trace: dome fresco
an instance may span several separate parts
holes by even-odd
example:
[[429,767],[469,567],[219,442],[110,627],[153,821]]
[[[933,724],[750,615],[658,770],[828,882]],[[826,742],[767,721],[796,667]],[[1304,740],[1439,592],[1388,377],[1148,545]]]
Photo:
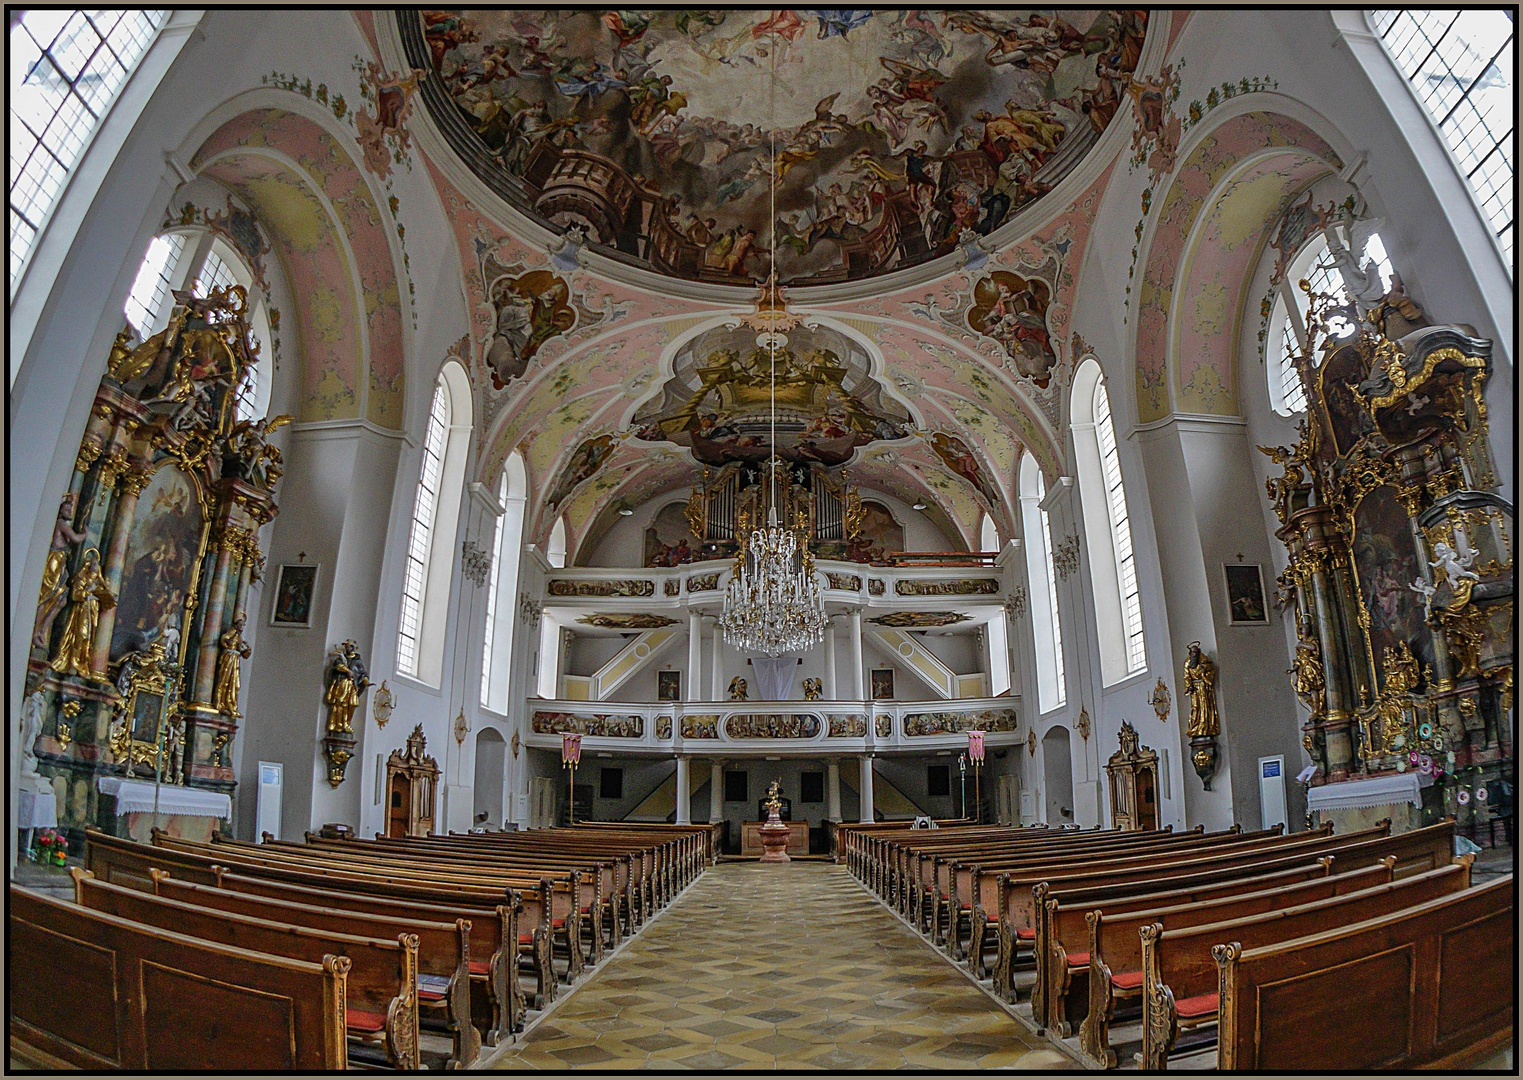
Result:
[[[743,285],[765,277],[774,247],[780,281],[809,285],[863,279],[938,257],[998,226],[1049,191],[1081,161],[1114,117],[1142,51],[1149,13],[1131,9],[895,10],[473,9],[398,12],[398,28],[410,64],[428,73],[420,95],[447,141],[477,176],[515,208],[555,229],[580,228],[590,243],[623,261],[687,280]],[[770,186],[777,176],[775,236]]]

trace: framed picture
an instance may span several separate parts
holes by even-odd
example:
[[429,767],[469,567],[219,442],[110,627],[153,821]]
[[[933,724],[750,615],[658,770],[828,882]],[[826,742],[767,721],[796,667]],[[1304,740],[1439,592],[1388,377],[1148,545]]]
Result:
[[871,696],[873,700],[894,699],[894,669],[872,669],[871,674]]
[[312,612],[318,568],[318,564],[281,564],[277,578],[271,617],[271,626],[294,628],[309,628],[312,624]]
[[1234,625],[1267,625],[1269,620],[1260,564],[1224,564],[1230,622]]
[[658,688],[658,701],[681,701],[681,672],[677,670],[662,670],[657,672]]

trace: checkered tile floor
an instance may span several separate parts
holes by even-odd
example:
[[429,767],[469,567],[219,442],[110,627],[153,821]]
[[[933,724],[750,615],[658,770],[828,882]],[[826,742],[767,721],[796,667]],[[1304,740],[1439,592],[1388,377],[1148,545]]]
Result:
[[874,901],[841,866],[808,862],[779,866],[734,862],[712,867],[666,912],[494,1064],[500,1069],[799,1069],[848,1070],[1017,1068],[1043,1070],[1074,1068],[1068,1056],[1032,1036]]

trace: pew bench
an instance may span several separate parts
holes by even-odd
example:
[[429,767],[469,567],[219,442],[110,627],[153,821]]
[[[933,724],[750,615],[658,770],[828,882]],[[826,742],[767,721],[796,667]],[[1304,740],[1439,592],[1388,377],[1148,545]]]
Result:
[[1217,1065],[1221,1070],[1306,1071],[1402,1071],[1422,1068],[1456,1070],[1474,1068],[1514,1041],[1516,940],[1515,881],[1512,874],[1484,885],[1321,933],[1250,947],[1234,939],[1213,947],[1221,998]]
[[302,1072],[343,1071],[348,1065],[345,1007],[350,959],[329,954],[316,963],[254,952],[152,927],[47,897],[12,884],[9,893],[8,1005],[11,1056],[39,1067],[105,1070]]

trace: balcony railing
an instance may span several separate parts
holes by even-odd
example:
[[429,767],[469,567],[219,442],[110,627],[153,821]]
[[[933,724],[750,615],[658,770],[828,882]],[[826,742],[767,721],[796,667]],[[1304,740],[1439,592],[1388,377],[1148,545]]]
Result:
[[[856,563],[819,560],[816,564],[828,600],[869,604],[947,602],[999,605],[1004,602],[1003,566],[1012,547],[1000,553],[909,553],[905,558],[912,561],[922,555],[944,560],[940,565],[873,566]],[[549,605],[584,600],[608,601],[617,609],[719,601],[731,575],[731,559],[697,562],[669,568],[557,568],[547,573],[544,599]]]
[[920,750],[927,751],[965,747],[969,730],[984,730],[986,746],[999,747],[1020,744],[1027,736],[1020,723],[1021,698],[1007,695],[1002,697],[919,702],[847,701],[595,702],[528,698],[528,745],[558,749],[563,733],[582,734],[584,749],[629,752],[740,756],[770,753],[801,755]]

